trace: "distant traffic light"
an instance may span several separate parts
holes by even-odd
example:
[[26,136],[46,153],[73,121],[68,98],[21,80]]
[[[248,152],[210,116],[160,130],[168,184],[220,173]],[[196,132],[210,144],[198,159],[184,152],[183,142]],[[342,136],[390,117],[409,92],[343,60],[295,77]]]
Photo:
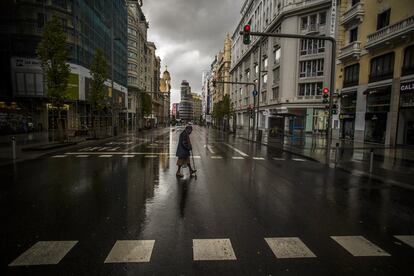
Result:
[[249,45],[251,42],[251,38],[250,33],[251,29],[250,25],[245,25],[243,31],[244,31],[243,36],[243,42],[245,45]]
[[325,87],[324,89],[323,87],[323,103],[325,104],[329,103],[329,89]]

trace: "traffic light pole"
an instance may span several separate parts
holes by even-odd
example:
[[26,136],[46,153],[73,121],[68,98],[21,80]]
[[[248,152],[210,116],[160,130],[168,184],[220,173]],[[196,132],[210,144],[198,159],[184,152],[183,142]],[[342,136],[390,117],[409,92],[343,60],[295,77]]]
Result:
[[[328,121],[327,134],[326,151],[325,162],[329,167],[330,160],[330,156],[332,140],[332,113],[333,99],[332,95],[335,89],[335,83],[336,49],[336,39],[328,36],[311,36],[307,35],[287,34],[274,33],[262,32],[249,32],[249,34],[253,36],[270,37],[288,38],[299,39],[314,39],[328,41],[331,43],[331,67],[330,86],[329,109]],[[245,35],[245,31],[241,31],[239,35]]]

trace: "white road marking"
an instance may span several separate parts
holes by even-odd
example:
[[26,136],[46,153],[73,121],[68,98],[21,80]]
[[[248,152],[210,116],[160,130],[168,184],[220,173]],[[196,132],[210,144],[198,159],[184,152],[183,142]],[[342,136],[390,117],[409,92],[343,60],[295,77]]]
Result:
[[159,156],[155,155],[145,155],[145,158],[156,158]]
[[56,155],[51,158],[64,158],[68,156],[65,155]]
[[253,160],[265,160],[265,158],[261,157],[253,157]]
[[201,159],[201,156],[193,156],[195,160],[196,159]]
[[285,159],[283,158],[277,158],[276,157],[272,158],[273,160],[278,161],[285,161]]
[[103,147],[98,150],[99,151],[103,151],[108,150],[109,151],[113,148],[111,147]]
[[223,157],[221,156],[211,156],[212,159],[223,159]]
[[109,151],[116,151],[120,149],[120,147],[117,147],[109,149]]
[[209,151],[211,154],[215,154],[215,151],[214,151],[212,146],[211,145],[207,145],[207,147]]
[[292,158],[293,161],[301,162],[305,162],[307,160],[303,159],[297,158]]
[[244,157],[248,157],[249,155],[246,153],[245,153],[231,145],[227,143],[222,143],[232,149],[236,152],[240,154],[240,155]]
[[414,248],[414,235],[398,235],[394,236],[394,237],[408,245]]
[[198,261],[226,260],[237,260],[233,248],[229,239],[193,239],[193,260]]
[[78,155],[75,157],[80,158],[87,158],[90,156],[88,155]]
[[269,246],[276,257],[277,258],[315,258],[316,256],[299,238],[295,237],[288,237],[284,238],[265,238],[265,240]]
[[368,240],[361,236],[330,236],[334,240],[351,254],[354,256],[390,256],[390,254],[386,252],[372,243]]
[[133,158],[136,156],[134,155],[124,155],[121,157],[126,158]]
[[233,157],[232,158],[232,159],[237,160],[243,160],[246,158],[239,156],[235,156]]
[[92,147],[85,147],[87,148],[83,148],[78,151],[86,151],[92,149]]
[[124,240],[122,241],[117,241],[111,250],[109,254],[103,263],[133,263],[150,262],[151,257],[154,246],[155,240]]
[[34,245],[13,261],[9,266],[18,266],[41,265],[45,265],[58,264],[71,249],[75,246],[78,241],[39,241]]
[[89,151],[95,151],[101,149],[101,147],[94,147],[89,149],[91,150]]
[[[82,154],[97,155],[107,154],[110,155],[125,155],[129,154],[138,155],[169,155],[169,153],[160,153],[142,152],[135,152],[122,151],[118,152],[82,152]],[[80,153],[78,152],[67,152],[66,155],[77,155]]]
[[100,155],[99,158],[110,158],[114,155]]

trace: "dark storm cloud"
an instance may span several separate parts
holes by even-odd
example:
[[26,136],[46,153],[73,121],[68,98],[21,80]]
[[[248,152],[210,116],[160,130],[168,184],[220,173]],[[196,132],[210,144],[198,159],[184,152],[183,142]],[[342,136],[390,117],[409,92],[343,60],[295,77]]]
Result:
[[149,39],[155,42],[158,49],[157,52],[161,57],[163,66],[167,64],[173,79],[172,88],[177,91],[180,87],[181,80],[185,79],[189,81],[193,91],[201,92],[201,76],[203,71],[209,69],[214,57],[223,47],[224,39],[227,33],[232,34],[241,16],[240,10],[244,0],[144,0],[143,8],[150,26],[149,31]]

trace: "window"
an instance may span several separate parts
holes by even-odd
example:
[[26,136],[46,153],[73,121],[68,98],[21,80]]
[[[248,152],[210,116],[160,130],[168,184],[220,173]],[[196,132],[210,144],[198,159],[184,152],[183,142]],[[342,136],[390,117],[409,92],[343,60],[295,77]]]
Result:
[[263,84],[266,85],[267,84],[267,80],[268,78],[267,74],[264,74],[263,77]]
[[134,36],[136,36],[136,30],[132,29],[133,28],[128,28],[128,34],[130,34]]
[[319,24],[321,25],[325,25],[326,23],[326,12],[322,12],[320,13],[319,14]]
[[257,64],[255,66],[255,75],[257,75],[259,71],[259,68]]
[[137,65],[136,64],[128,63],[128,70],[137,70]]
[[372,59],[371,62],[371,69],[369,79],[370,82],[373,82],[386,79],[392,78],[393,74],[394,58],[394,52],[392,52]]
[[277,68],[273,70],[273,84],[275,84],[280,81],[280,68]]
[[300,78],[309,77],[323,76],[324,66],[324,59],[314,59],[316,60],[312,60],[302,61],[300,63],[300,69],[299,76]]
[[281,50],[282,49],[278,48],[275,50],[275,64],[279,63],[280,61],[281,54]]
[[250,79],[250,70],[246,70],[246,81],[249,81]]
[[414,45],[411,45],[405,49],[404,55],[404,59],[402,71],[402,75],[414,74]]
[[129,51],[128,53],[128,57],[131,58],[136,58],[137,56],[137,54],[133,52]]
[[267,100],[267,92],[265,91],[264,90],[261,94],[261,102],[266,102]]
[[299,84],[299,96],[310,96],[321,95],[322,93],[322,82],[319,82],[315,83],[303,83]]
[[268,57],[264,58],[263,62],[264,64],[264,68],[267,69],[268,65],[268,58],[266,58]]
[[358,40],[358,28],[355,28],[350,30],[349,42],[351,43]]
[[377,30],[381,29],[389,25],[390,19],[390,15],[391,9],[389,9],[385,11],[379,14],[378,13],[377,20]]
[[344,79],[343,83],[343,87],[347,87],[354,86],[359,84],[359,64],[360,63],[345,67]]
[[279,97],[279,87],[274,87],[272,90],[272,100],[277,100]]
[[300,26],[302,30],[307,28],[308,24],[308,18],[306,17],[302,17],[301,20],[301,24]]
[[325,50],[325,44],[324,40],[306,39],[301,39],[300,44],[300,55],[305,55],[323,53]]

